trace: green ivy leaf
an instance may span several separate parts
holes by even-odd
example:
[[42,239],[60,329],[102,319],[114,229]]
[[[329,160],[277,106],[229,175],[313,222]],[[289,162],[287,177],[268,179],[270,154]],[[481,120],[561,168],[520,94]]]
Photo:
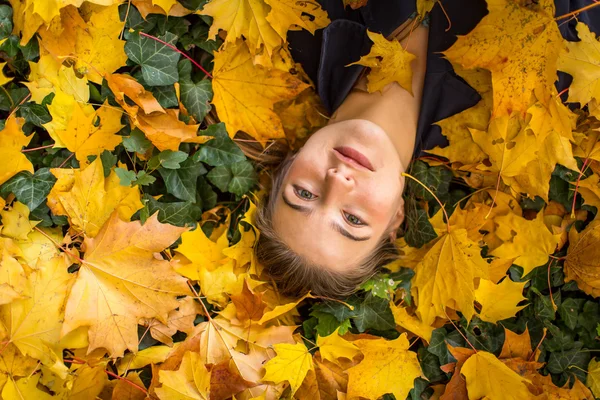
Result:
[[114,170],[119,179],[120,179],[120,185],[129,187],[136,179],[136,173],[133,171],[131,171],[118,167]]
[[190,61],[186,59],[181,61],[179,70],[180,78],[180,89],[181,101],[190,114],[198,121],[203,121],[205,117],[211,108],[210,103],[213,97],[212,84],[210,80],[205,79],[198,82],[194,83],[191,77],[191,65]]
[[143,197],[143,201],[145,205],[144,209],[147,210],[144,213],[140,212],[140,219],[144,222],[146,218],[158,211],[158,222],[171,224],[177,226],[187,226],[195,224],[200,219],[202,212],[198,206],[191,202],[172,202],[168,203],[155,200],[153,197],[146,193]]
[[220,122],[209,126],[206,130],[200,132],[200,135],[213,136],[214,138],[201,145],[200,149],[194,154],[194,158],[207,164],[215,167],[220,166],[229,165],[246,160],[244,153],[241,150],[231,139],[227,133],[224,123]]
[[372,295],[371,293],[368,293],[362,302],[357,305],[355,309],[355,315],[351,318],[359,332],[364,332],[370,329],[375,329],[381,331],[395,329],[395,323],[393,315],[389,306],[389,301]]
[[[415,161],[411,169],[411,175],[421,182],[440,198],[442,198],[448,195],[449,186],[453,176],[452,172],[448,169],[442,166],[433,166],[431,167],[426,163],[422,161]],[[422,186],[409,178],[408,189],[418,197],[427,201],[434,200],[434,197]]]
[[155,182],[156,178],[145,171],[141,170],[143,171],[138,171],[136,178],[136,179],[133,183],[137,185],[144,186],[149,185]]
[[232,173],[228,166],[219,166],[212,169],[207,175],[210,182],[214,185],[222,192],[226,192],[229,184],[232,178]]
[[170,169],[176,169],[180,168],[180,164],[188,158],[188,154],[184,152],[180,151],[164,150],[158,154],[158,159],[159,163],[163,168]]
[[409,246],[418,248],[438,237],[429,221],[428,216],[426,211],[422,209],[418,209],[415,205],[408,205],[412,202],[410,200],[407,202],[406,213],[407,228],[406,229],[405,240]]
[[230,165],[229,167],[232,174],[232,178],[228,185],[227,190],[232,193],[241,196],[250,190],[257,182],[257,176],[251,163],[247,161],[243,161]]
[[388,300],[390,299],[390,291],[393,291],[400,282],[396,282],[386,274],[379,274],[374,276],[360,286],[361,289],[370,292],[375,296]]
[[12,33],[13,27],[12,19],[13,11],[11,7],[7,5],[3,4],[4,5],[0,5],[0,39],[4,39],[8,37]]
[[0,195],[5,198],[11,193],[15,194],[16,199],[27,206],[31,210],[35,209],[46,200],[47,196],[52,188],[57,179],[53,175],[48,168],[40,168],[33,174],[27,171],[21,171],[6,182],[0,188]]
[[579,311],[583,305],[585,299],[566,298],[561,304],[558,308],[559,315],[567,327],[573,330],[576,328],[577,324]]
[[147,139],[142,131],[137,128],[131,131],[130,136],[123,138],[122,142],[125,149],[130,152],[136,152],[141,154],[145,154],[152,146],[151,141]]
[[[137,32],[129,34],[129,38],[125,46],[125,51],[130,60],[139,65],[140,65],[145,83],[150,86],[160,86],[171,85],[177,82],[179,78],[177,67],[177,63],[181,55],[169,47],[150,38],[141,35]],[[177,36],[167,31],[166,35],[157,37],[168,44],[175,45],[177,41]]]
[[39,127],[43,127],[43,124],[50,122],[52,118],[45,106],[29,102],[28,102],[25,103],[18,109],[17,114],[28,122],[33,124]]
[[158,170],[162,177],[165,183],[167,191],[182,200],[196,202],[196,198],[197,178],[201,175],[206,174],[206,170],[202,164],[194,162],[193,159],[188,159],[181,163],[179,169],[169,169],[161,168]]
[[161,106],[166,109],[167,108],[178,107],[178,100],[176,94],[175,89],[173,85],[169,85],[165,86],[154,86],[148,88],[152,93]]

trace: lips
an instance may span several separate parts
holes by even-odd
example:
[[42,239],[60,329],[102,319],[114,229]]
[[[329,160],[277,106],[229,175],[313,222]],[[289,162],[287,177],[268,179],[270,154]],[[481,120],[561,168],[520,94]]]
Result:
[[357,164],[371,171],[375,170],[370,161],[365,155],[353,148],[345,146],[335,147],[334,150],[341,155],[344,159]]

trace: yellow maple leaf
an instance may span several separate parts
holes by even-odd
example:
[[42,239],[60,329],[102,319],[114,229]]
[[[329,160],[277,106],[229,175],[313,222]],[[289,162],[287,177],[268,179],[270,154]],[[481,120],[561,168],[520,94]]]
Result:
[[522,306],[517,306],[518,303],[526,299],[522,294],[524,287],[528,281],[520,282],[512,282],[509,278],[505,278],[500,284],[496,284],[488,280],[480,280],[479,286],[475,291],[475,299],[482,307],[478,317],[484,321],[494,323],[515,316],[517,312],[526,307],[526,305]]
[[25,399],[48,400],[56,399],[55,397],[37,388],[38,383],[40,379],[41,374],[36,374],[23,379],[16,380],[12,379],[7,380],[6,384],[2,390],[1,397],[4,399]]
[[[173,0],[136,0],[132,0],[132,4],[136,7],[145,20],[149,14],[159,14],[172,16],[177,17],[181,17],[189,14],[193,12],[184,7],[179,3]],[[171,1],[173,1],[175,4],[171,6],[168,13],[163,8],[160,4],[168,6]]]
[[592,391],[595,397],[600,397],[600,363],[593,358],[589,363],[588,368],[588,372],[586,384]]
[[[584,200],[584,205],[591,205],[596,207],[600,210],[600,184],[599,175],[593,174],[587,178],[580,180],[578,186],[578,191],[582,196]],[[578,182],[572,182],[574,185]]]
[[267,322],[280,317],[292,310],[295,309],[298,304],[307,298],[314,298],[309,292],[302,297],[294,301],[288,303],[276,305],[272,310],[266,311],[258,322],[259,325],[263,325]]
[[163,385],[155,390],[161,400],[175,400],[188,399],[209,400],[209,394],[211,375],[202,362],[198,353],[189,351],[184,354],[180,367],[177,371],[159,371],[159,380]]
[[36,269],[30,272],[27,277],[26,298],[14,301],[6,305],[0,306],[0,321],[6,327],[8,342],[14,344],[23,354],[38,359],[55,373],[62,378],[66,377],[68,370],[62,361],[62,349],[59,344],[62,325],[65,298],[72,280],[73,276],[66,271],[70,263],[67,256],[58,256],[46,262],[41,262],[36,265]]
[[192,231],[184,232],[181,236],[181,244],[174,250],[186,257],[193,265],[185,264],[178,268],[178,272],[194,280],[199,280],[199,276],[198,268],[203,267],[209,271],[217,268],[222,265],[221,261],[225,258],[222,252],[229,244],[226,231],[214,242],[206,236],[200,226]]
[[68,6],[60,10],[60,18],[54,19],[46,29],[40,29],[39,34],[41,38],[40,45],[50,54],[60,60],[64,58],[73,58],[75,62],[75,69],[80,75],[85,75],[91,81],[101,85],[103,76],[113,72],[125,64],[127,59],[124,49],[125,41],[118,39],[125,23],[120,21],[118,7],[115,1],[110,0],[113,5],[96,10],[88,14],[89,19],[85,20],[74,6]]
[[325,11],[322,10],[320,4],[309,2],[299,2],[291,0],[213,0],[203,7],[199,14],[212,16],[214,19],[208,34],[209,39],[214,39],[220,29],[228,31],[225,40],[226,48],[231,43],[235,44],[237,39],[243,36],[248,43],[249,50],[253,57],[265,52],[269,60],[272,56],[275,48],[283,44],[286,39],[287,31],[291,25],[296,25],[314,33],[316,29],[323,28],[330,22]]
[[567,102],[579,102],[582,107],[593,99],[600,100],[600,42],[594,33],[592,33],[587,25],[581,22],[577,22],[576,28],[580,41],[574,42],[564,40],[564,47],[558,60],[558,69],[568,73],[573,76],[573,81],[569,87],[568,98]]
[[321,357],[334,363],[340,365],[338,358],[345,358],[352,360],[354,356],[360,352],[359,348],[354,344],[342,338],[339,334],[339,327],[329,335],[323,337],[319,335],[316,343],[319,348],[319,350]]
[[170,346],[174,345],[172,337],[178,331],[189,334],[193,331],[194,326],[194,322],[198,314],[204,314],[203,310],[198,302],[191,297],[187,296],[178,300],[180,304],[178,308],[169,312],[166,324],[156,319],[142,319],[141,325],[148,326],[151,336],[155,339]]
[[82,107],[78,102],[68,100],[69,96],[65,95],[65,101],[59,103],[55,106],[48,106],[53,119],[57,114],[67,124],[62,128],[59,121],[53,121],[44,125],[55,142],[55,147],[65,147],[70,151],[75,153],[77,159],[83,167],[89,164],[88,156],[93,155],[99,156],[105,150],[112,150],[122,141],[122,137],[116,134],[123,126],[120,121],[122,113],[118,110],[109,105],[107,101],[97,110],[92,114],[88,114],[90,110],[86,105]]
[[42,2],[31,0],[27,0],[24,2],[31,4],[33,7],[33,11],[41,17],[46,23],[50,23],[54,18],[60,15],[60,10],[69,5],[79,7],[86,1],[100,5],[107,6],[119,3],[119,0],[46,0]]
[[114,357],[122,356],[126,349],[136,351],[138,346],[137,323],[140,318],[154,318],[166,322],[168,313],[179,306],[176,296],[189,294],[189,289],[184,278],[175,273],[169,262],[155,258],[153,254],[161,251],[175,241],[186,229],[159,223],[156,212],[142,226],[139,221],[129,222],[122,222],[114,211],[110,218],[104,225],[95,238],[86,237],[83,244],[85,255],[66,304],[64,324],[62,328],[63,335],[81,326],[89,326],[89,345],[88,352],[100,347],[104,348]]
[[269,69],[253,64],[251,56],[244,42],[239,40],[220,51],[214,53],[213,89],[214,95],[212,102],[215,106],[220,119],[225,122],[228,133],[232,138],[240,129],[264,144],[269,138],[281,138],[285,137],[281,121],[274,111],[274,103],[283,100],[293,98],[309,86],[288,73],[277,69]]
[[504,177],[504,181],[514,189],[520,192],[525,192],[532,196],[538,195],[548,202],[548,192],[550,188],[550,181],[551,175],[555,168],[556,164],[560,164],[570,169],[578,171],[577,163],[573,156],[571,141],[574,140],[572,130],[575,126],[576,115],[563,105],[554,93],[547,107],[538,102],[531,106],[527,112],[532,115],[526,129],[531,129],[536,137],[537,156],[527,164],[523,174],[510,177]]
[[353,342],[360,350],[364,356],[363,360],[358,364],[347,370],[348,376],[348,398],[354,398],[359,396],[374,400],[387,393],[393,393],[397,399],[404,399],[413,387],[415,379],[423,374],[415,352],[408,351],[409,345],[406,332],[394,340],[386,340],[382,338],[374,339],[361,339]]
[[48,196],[48,204],[52,212],[56,215],[67,215],[72,228],[85,233],[89,237],[94,237],[109,218],[113,211],[117,210],[121,219],[127,221],[138,210],[143,207],[140,198],[139,187],[132,187],[122,186],[116,173],[112,169],[108,177],[104,178],[104,170],[100,156],[84,169],[74,169],[68,177],[60,173],[58,167],[50,170],[60,180],[69,179],[70,183],[61,188],[62,185],[53,187]]
[[445,308],[449,307],[462,312],[468,322],[474,314],[474,279],[479,278],[487,278],[488,274],[487,270],[488,264],[481,256],[479,246],[468,238],[466,229],[454,229],[436,240],[433,245],[415,269],[415,275],[412,280],[411,292],[415,298],[417,303],[416,313],[424,324],[431,325],[436,317],[446,318]]
[[499,247],[491,251],[490,254],[504,259],[512,258],[515,265],[523,267],[523,276],[525,276],[535,268],[546,263],[550,255],[554,252],[560,236],[552,234],[543,222],[543,213],[539,212],[534,220],[528,220],[512,213],[494,218],[497,226],[495,233],[503,242]]
[[166,14],[168,15],[171,8],[178,4],[177,0],[152,0],[152,4],[153,6],[157,6],[163,9]]
[[478,351],[467,359],[464,363],[461,369],[461,373],[465,376],[469,398],[478,399],[484,398],[495,399],[511,399],[518,400],[533,399],[534,397],[529,391],[525,383],[530,381],[520,376],[496,358],[493,354],[483,351]]
[[32,95],[31,100],[37,103],[41,103],[48,94],[53,93],[59,88],[62,93],[73,96],[78,102],[85,103],[89,101],[89,89],[87,77],[77,77],[72,67],[67,67],[48,54],[41,56],[37,63],[29,62],[31,72],[29,76],[29,82],[23,82],[28,88]]
[[151,92],[146,90],[142,85],[131,76],[123,74],[112,74],[105,77],[109,87],[115,97],[115,99],[127,112],[135,114],[131,110],[132,107],[125,101],[125,95],[142,109],[144,113],[149,114],[153,112],[157,112],[164,113],[165,111]]
[[129,114],[133,124],[138,127],[153,144],[157,148],[161,151],[168,150],[177,151],[181,142],[194,143],[203,143],[213,138],[209,136],[197,136],[199,124],[193,124],[189,125],[179,119],[179,110],[172,109],[168,109],[163,112],[154,112],[150,114],[146,114],[138,111],[135,115]]
[[44,24],[43,18],[38,14],[33,11],[33,6],[32,1],[13,0],[9,0],[13,10],[13,32],[20,35],[21,37],[20,45],[25,46],[35,34],[39,27]]
[[297,391],[309,370],[314,371],[313,359],[311,354],[303,343],[289,344],[284,343],[273,345],[277,355],[266,363],[264,367],[266,372],[262,380],[276,383],[280,383],[286,381],[290,383],[292,395]]
[[3,224],[1,232],[3,236],[5,236],[20,240],[28,240],[28,235],[40,221],[30,221],[29,218],[30,211],[27,206],[17,201],[16,201],[10,210],[0,210],[0,214]]
[[[522,334],[517,334],[505,328],[504,327],[505,335],[505,340],[499,358],[501,359],[516,358],[529,359],[533,353],[531,346],[531,341],[529,332],[527,326]],[[539,356],[539,350],[537,350]]]
[[405,307],[401,307],[397,306],[392,302],[390,302],[390,306],[396,325],[400,326],[410,332],[411,332],[429,342],[431,341],[431,336],[435,328],[434,328],[428,324],[424,323],[418,318],[408,313]]
[[78,169],[70,170],[71,174],[67,175],[60,173],[58,167],[50,170],[57,177],[61,184],[53,187],[48,196],[48,206],[55,215],[67,215],[72,228],[85,233],[89,237],[94,237],[109,218],[113,211],[117,210],[122,220],[128,221],[135,212],[143,207],[140,197],[139,187],[122,186],[119,182],[119,178],[113,169],[105,179],[102,161],[99,156],[88,166],[84,169]]
[[[2,253],[0,275],[0,305],[4,304],[8,304],[16,300],[28,298],[31,293],[27,274],[23,267],[15,257],[21,256],[19,249],[15,247],[11,239],[2,238],[0,242],[2,246]],[[3,335],[3,329],[0,323],[0,339]]]
[[22,129],[25,119],[19,118],[12,114],[5,122],[4,128],[0,133],[0,159],[5,160],[0,166],[0,185],[4,183],[9,179],[20,171],[25,170],[34,173],[33,165],[21,151],[23,147],[27,146],[32,139],[33,135],[26,137]]
[[525,130],[523,125],[519,119],[515,117],[510,118],[503,115],[503,117],[495,118],[491,121],[487,132],[471,128],[470,129],[473,139],[488,156],[491,165],[479,164],[478,169],[497,172],[506,182],[506,178],[512,177],[523,174],[525,172],[527,164],[536,157],[536,137],[531,131]]
[[424,16],[425,14],[430,12],[437,1],[438,0],[417,0],[416,4],[417,12],[419,15]]
[[293,26],[295,30],[302,28],[314,34],[316,30],[326,27],[330,22],[326,11],[324,11],[318,3],[299,2],[292,0],[264,0],[270,7],[269,13],[266,18],[267,21],[283,40],[285,43],[287,36],[287,31]]
[[361,57],[359,61],[347,65],[349,66],[358,64],[372,68],[367,77],[367,87],[369,94],[378,91],[382,91],[385,86],[392,82],[397,82],[402,87],[412,94],[412,73],[411,62],[416,59],[415,55],[406,51],[398,41],[394,40],[387,40],[382,34],[366,31],[373,44],[374,43],[369,54]]
[[180,345],[180,341],[171,347],[164,345],[151,346],[136,353],[127,353],[123,358],[119,359],[116,365],[119,375],[124,375],[129,370],[140,369],[148,365],[161,363],[165,361],[170,353]]
[[487,4],[489,12],[469,34],[462,36],[447,50],[442,53],[451,61],[458,63],[467,69],[481,67],[491,70],[494,102],[493,115],[497,117],[508,115],[514,112],[521,117],[525,116],[526,111],[529,107],[532,93],[545,105],[550,100],[551,90],[557,77],[556,68],[558,56],[561,48],[562,38],[554,18],[554,2],[550,0],[543,0],[533,4],[527,4],[506,0],[488,0]]
[[[12,77],[8,77],[5,75],[3,70],[5,65],[7,64],[5,61],[4,63],[0,63],[0,86],[2,86],[12,81],[13,79]],[[7,39],[5,39],[0,42],[3,42]]]
[[600,245],[600,220],[594,219],[581,233],[574,229],[569,230],[569,240],[570,244],[568,250],[564,266],[565,276],[565,282],[575,280],[579,288],[588,294],[595,296],[600,295],[600,268],[597,262],[599,255]]

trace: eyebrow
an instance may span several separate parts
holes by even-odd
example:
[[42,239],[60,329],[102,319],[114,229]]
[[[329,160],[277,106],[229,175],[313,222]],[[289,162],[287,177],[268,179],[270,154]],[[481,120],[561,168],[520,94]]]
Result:
[[[362,241],[366,241],[372,238],[370,236],[362,237],[358,237],[353,235],[345,229],[340,225],[332,221],[331,225],[332,229],[333,229],[345,237],[357,242]],[[283,191],[281,196],[285,204],[291,208],[304,214],[309,215],[313,212],[313,209],[309,207],[295,204],[291,203],[284,194]]]

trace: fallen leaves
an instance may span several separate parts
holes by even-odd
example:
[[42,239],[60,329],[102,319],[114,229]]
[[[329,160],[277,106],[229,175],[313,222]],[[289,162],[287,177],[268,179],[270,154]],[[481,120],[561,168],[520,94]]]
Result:
[[416,59],[414,55],[405,50],[399,42],[394,40],[390,41],[386,39],[383,35],[368,31],[368,36],[374,43],[369,54],[360,58],[360,60],[348,65],[353,65],[357,64],[366,66],[372,68],[367,76],[367,88],[370,93],[381,90],[388,84],[392,82],[397,82],[402,87],[412,94],[412,70],[410,65],[412,61]]
[[[445,54],[456,73],[483,97],[476,106],[437,122],[450,144],[429,152],[443,158],[420,157],[409,171],[432,192],[411,183],[406,190],[406,235],[397,242],[402,257],[365,283],[358,292],[342,301],[307,295],[294,299],[282,298],[269,283],[253,253],[259,234],[252,222],[256,208],[245,195],[264,179],[237,144],[257,141],[270,152],[272,139],[285,139],[295,147],[328,120],[310,79],[288,51],[287,32],[300,29],[313,33],[327,26],[331,16],[315,2],[280,0],[212,0],[194,10],[197,2],[168,0],[15,1],[0,6],[1,93],[0,170],[0,398],[247,399],[306,398],[317,399],[398,398],[593,398],[583,382],[598,393],[596,351],[600,308],[593,297],[598,295],[597,251],[600,159],[597,37],[584,23],[577,23],[578,43],[561,40],[552,2],[487,1],[489,14],[470,32],[460,37]],[[369,54],[351,64],[369,65],[368,91],[376,91],[394,80],[410,91],[412,55],[380,35],[367,32],[374,43]],[[557,69],[573,75],[567,106],[554,86]],[[346,0],[338,6],[351,6],[364,16],[376,5]],[[429,0],[416,2],[420,19],[436,5]]]
[[269,69],[259,66],[254,66],[250,52],[243,42],[238,41],[215,53],[215,60],[213,85],[214,97],[212,102],[215,106],[231,137],[235,135],[238,130],[243,130],[262,143],[266,143],[267,139],[284,137],[284,130],[280,120],[273,110],[275,102],[295,97],[309,86],[290,74],[290,73],[276,69]]
[[531,7],[526,4],[515,3],[505,0],[491,0],[487,2],[489,12],[473,30],[466,35],[460,37],[444,54],[449,60],[460,64],[466,68],[482,67],[491,71],[493,91],[493,116],[500,117],[515,114],[524,116],[529,105],[532,94],[546,105],[551,96],[550,89],[557,78],[556,71],[562,38],[554,19],[554,2],[550,0],[543,0]]
[[414,379],[421,376],[422,372],[415,353],[408,350],[409,344],[405,334],[394,340],[388,341],[382,338],[372,339],[361,339],[354,342],[364,356],[362,361],[348,370],[348,396],[352,398],[358,396],[370,399],[376,399],[386,393],[391,393],[398,398],[405,398],[412,387]]
[[168,312],[178,307],[177,296],[188,294],[189,290],[185,279],[176,273],[168,261],[155,259],[152,253],[161,251],[180,236],[186,229],[158,223],[157,214],[149,218],[143,226],[138,222],[122,222],[115,211],[94,238],[86,238],[84,242],[85,254],[66,305],[65,320],[62,330],[63,334],[70,332],[81,326],[89,326],[89,351],[102,347],[115,357],[122,357],[126,349],[137,351],[138,346],[137,333],[137,320],[141,318],[155,318],[166,322]]

